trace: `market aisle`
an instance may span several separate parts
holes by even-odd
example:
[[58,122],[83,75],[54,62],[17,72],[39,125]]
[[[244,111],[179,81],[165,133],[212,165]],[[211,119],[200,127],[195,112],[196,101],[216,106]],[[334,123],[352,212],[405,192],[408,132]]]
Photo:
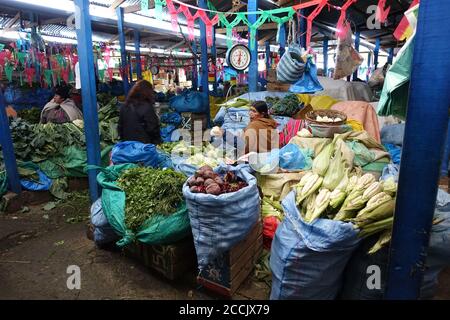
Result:
[[[40,208],[35,208],[29,213],[0,216],[0,289],[0,299],[170,299],[217,299],[217,297],[211,296],[202,291],[198,291],[192,274],[174,284],[142,267],[136,262],[124,256],[119,252],[113,252],[97,249],[91,241],[86,238],[86,222],[71,224],[65,222],[68,216],[62,217],[59,211],[47,213]],[[262,283],[256,283],[249,280],[241,288],[235,299],[265,299],[268,295],[268,288]],[[81,270],[81,290],[68,290],[66,284],[68,275],[66,271],[69,265],[78,265]],[[49,215],[48,219],[42,215]]]

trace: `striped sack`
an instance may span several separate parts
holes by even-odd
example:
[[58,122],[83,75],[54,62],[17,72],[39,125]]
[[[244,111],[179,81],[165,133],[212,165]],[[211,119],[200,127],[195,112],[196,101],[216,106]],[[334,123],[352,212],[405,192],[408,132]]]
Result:
[[277,67],[277,77],[279,81],[284,82],[290,83],[294,83],[300,79],[303,75],[305,69],[305,65],[301,58],[301,48],[295,44],[290,46],[286,53],[281,58]]

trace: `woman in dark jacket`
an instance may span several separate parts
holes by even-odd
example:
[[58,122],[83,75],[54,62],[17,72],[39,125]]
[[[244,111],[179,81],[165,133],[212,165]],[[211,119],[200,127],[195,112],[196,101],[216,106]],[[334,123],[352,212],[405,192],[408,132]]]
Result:
[[119,135],[122,141],[136,141],[148,144],[154,144],[156,145],[162,143],[160,132],[160,126],[159,119],[154,109],[154,93],[152,85],[148,81],[140,80],[133,87],[129,93],[125,104],[121,109],[118,127]]

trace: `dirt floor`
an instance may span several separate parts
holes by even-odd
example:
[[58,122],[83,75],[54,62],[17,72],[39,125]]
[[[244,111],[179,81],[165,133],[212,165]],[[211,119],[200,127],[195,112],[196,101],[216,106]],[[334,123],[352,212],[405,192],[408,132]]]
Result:
[[[88,216],[88,206],[83,210],[72,206],[58,207],[50,211],[43,210],[44,205],[31,207],[29,212],[0,216],[0,299],[169,299],[200,299],[205,300],[221,298],[207,292],[196,284],[194,270],[182,278],[173,283],[157,273],[142,266],[139,262],[127,257],[120,251],[99,250],[86,236]],[[265,283],[247,279],[233,299],[267,299],[269,295],[269,288]],[[69,276],[66,269],[71,265],[78,265],[81,271],[81,290],[69,290],[66,283]]]
[[[127,257],[120,251],[99,250],[86,236],[89,209],[88,204],[79,201],[76,205],[72,204],[57,206],[54,210],[44,211],[44,205],[30,207],[28,212],[5,215],[0,215],[0,299],[169,299],[198,299],[207,300],[221,298],[211,294],[196,284],[194,272],[187,274],[177,282],[170,282],[159,274],[144,267],[138,262]],[[267,284],[250,277],[235,294],[234,299],[268,299],[270,289]],[[81,271],[81,290],[68,290],[67,285],[67,268],[71,265],[78,265]],[[450,299],[450,268],[441,274],[440,286],[436,299]]]

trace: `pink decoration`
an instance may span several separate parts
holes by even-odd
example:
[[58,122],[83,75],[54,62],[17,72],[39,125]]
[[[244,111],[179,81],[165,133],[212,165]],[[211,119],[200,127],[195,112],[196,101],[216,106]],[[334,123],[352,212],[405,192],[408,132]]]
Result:
[[36,72],[35,68],[25,68],[25,72],[27,80],[28,83],[31,88],[33,83],[33,79],[34,77]]
[[178,20],[177,15],[183,11],[183,6],[180,6],[177,10],[175,7],[172,1],[173,0],[166,0],[166,4],[169,12],[171,16],[171,19],[172,27],[174,31],[178,31]]
[[192,15],[188,7],[186,6],[181,6],[182,11],[186,18],[187,22],[188,34],[189,40],[193,41],[195,38],[195,31],[194,24],[195,20],[199,17],[199,11],[197,11],[195,15]]
[[379,23],[383,23],[386,21],[389,14],[391,8],[390,6],[385,9],[384,9],[386,4],[386,0],[379,0],[379,1],[376,14],[377,19],[381,22]]
[[108,68],[107,71],[108,76],[110,80],[110,82],[113,78],[113,68]]
[[311,39],[312,33],[312,23],[315,18],[319,15],[323,8],[327,5],[328,1],[329,0],[322,0],[318,6],[316,8],[307,18],[307,30],[306,43],[306,47],[309,48],[310,46]]
[[337,34],[336,32],[338,38],[342,40],[345,39],[346,35],[347,35],[350,28],[350,26],[346,21],[346,12],[349,7],[354,3],[358,1],[356,0],[347,0],[347,2],[343,5],[341,9],[341,13],[336,28],[338,29]]
[[198,11],[199,16],[205,24],[206,28],[206,36],[207,44],[210,48],[211,47],[213,43],[213,26],[218,23],[219,19],[219,17],[217,14],[211,19],[208,18],[208,16],[205,11]]

